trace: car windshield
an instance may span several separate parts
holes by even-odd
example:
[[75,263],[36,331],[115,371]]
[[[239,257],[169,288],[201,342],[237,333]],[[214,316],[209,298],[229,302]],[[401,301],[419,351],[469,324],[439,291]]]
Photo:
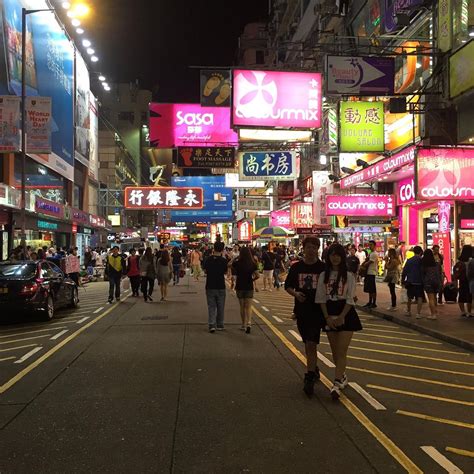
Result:
[[14,278],[18,277],[25,278],[29,278],[34,276],[36,272],[36,264],[30,263],[24,263],[20,264],[16,263],[17,264],[0,264],[0,278]]

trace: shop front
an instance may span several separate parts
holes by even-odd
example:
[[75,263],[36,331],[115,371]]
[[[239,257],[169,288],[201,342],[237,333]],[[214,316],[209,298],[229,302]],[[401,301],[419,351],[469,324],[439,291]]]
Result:
[[93,230],[90,224],[90,218],[88,213],[74,208],[70,208],[66,210],[66,215],[72,223],[72,246],[78,248],[78,254],[82,263],[86,249],[86,248],[91,246],[91,239],[93,234]]

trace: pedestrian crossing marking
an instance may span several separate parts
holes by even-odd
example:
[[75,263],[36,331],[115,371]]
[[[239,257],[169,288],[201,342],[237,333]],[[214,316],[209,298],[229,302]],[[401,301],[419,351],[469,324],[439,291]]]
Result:
[[403,410],[396,410],[396,414],[422,419],[428,421],[432,421],[444,424],[446,424],[469,429],[474,429],[474,424],[471,424],[463,422],[448,419],[440,418],[414,412],[410,412]]

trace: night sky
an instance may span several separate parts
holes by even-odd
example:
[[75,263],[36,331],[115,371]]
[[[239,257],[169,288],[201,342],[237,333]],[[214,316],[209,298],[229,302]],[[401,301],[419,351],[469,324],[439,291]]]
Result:
[[192,1],[166,0],[89,0],[94,12],[84,24],[87,33],[94,45],[100,60],[95,69],[105,74],[110,82],[127,82],[139,79],[141,87],[151,89],[158,87],[156,99],[163,102],[199,102],[199,70],[189,68],[190,65],[225,66],[233,66],[239,37],[246,23],[267,19],[268,0],[235,0],[231,2],[223,0]]

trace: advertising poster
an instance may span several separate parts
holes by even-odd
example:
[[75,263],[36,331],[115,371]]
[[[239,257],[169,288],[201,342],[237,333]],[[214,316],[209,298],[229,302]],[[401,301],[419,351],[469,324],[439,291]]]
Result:
[[77,52],[76,57],[76,95],[75,118],[75,158],[86,166],[89,166],[90,118],[90,82],[88,69],[81,55]]
[[438,245],[440,249],[440,254],[442,254],[444,258],[443,263],[443,268],[447,281],[450,282],[452,273],[451,250],[450,236],[450,232],[434,232],[432,235],[433,241],[433,245]]
[[327,215],[326,208],[326,195],[332,192],[333,188],[332,182],[329,178],[329,171],[313,171],[312,177],[313,187],[313,214],[314,224],[324,226],[330,225],[330,221]]
[[304,202],[292,202],[290,206],[290,212],[292,228],[312,228],[313,224],[313,204]]
[[30,96],[26,98],[26,149],[28,153],[45,154],[51,153],[51,99],[48,97],[32,97]]
[[161,188],[155,187],[125,187],[125,208],[130,209],[203,209],[203,189],[189,186],[187,187],[165,187]]
[[222,107],[230,107],[231,83],[230,70],[221,69],[217,70],[207,70],[200,70],[200,102],[202,107],[213,107],[217,106]]
[[290,228],[290,211],[284,210],[280,210],[278,211],[272,211],[271,214],[271,226],[273,227],[277,226],[282,227],[288,229]]
[[384,152],[384,104],[381,102],[340,102],[340,152]]
[[243,70],[233,70],[233,100],[232,121],[234,126],[245,127],[291,127],[307,129],[319,128],[321,124],[322,96],[321,91],[321,73],[308,72],[266,71]]
[[15,152],[21,150],[21,132],[20,128],[21,124],[20,115],[20,104],[21,98],[10,96],[0,96],[0,152]]
[[262,178],[276,180],[293,180],[297,178],[296,169],[296,152],[288,151],[269,151],[267,152],[245,152],[239,154],[239,173],[242,180],[261,180]]
[[150,146],[160,148],[172,148],[182,146],[229,146],[238,142],[238,136],[230,127],[230,109],[225,107],[203,107],[199,104],[168,104],[150,103]]
[[[32,155],[34,159],[57,172],[68,179],[73,181],[74,173],[74,160],[73,139],[74,135],[73,112],[73,85],[74,53],[73,46],[51,12],[37,12],[27,16],[26,71],[27,96],[51,97],[52,110],[51,133],[52,154],[46,155]],[[1,27],[3,31],[6,74],[2,79],[1,90],[13,95],[21,96],[21,13],[22,7],[29,9],[47,9],[50,5],[44,0],[0,0],[3,20]]]
[[410,204],[416,201],[415,180],[414,176],[400,180],[397,184],[397,201],[398,205],[405,205]]
[[352,195],[326,195],[326,209],[327,215],[367,217],[376,216],[395,216],[395,200],[393,195],[376,195],[354,194]]
[[355,95],[359,96],[364,95],[374,96],[383,95],[393,95],[394,91],[394,77],[395,71],[394,58],[382,57],[359,57],[337,56],[327,56],[327,77],[326,88],[328,94]]
[[89,176],[98,182],[99,176],[99,164],[98,157],[99,159],[98,144],[99,123],[98,112],[98,102],[91,92],[89,96],[90,116],[90,122],[89,145],[88,147],[89,151]]
[[233,194],[233,190],[225,187],[225,180],[224,176],[188,176],[184,177],[171,177],[171,186],[184,188],[193,187],[199,187],[203,189],[203,207],[199,210],[179,210],[171,212],[171,220],[175,222],[232,222],[233,218],[232,204]]
[[177,166],[181,168],[235,168],[235,147],[179,147],[177,157]]
[[252,239],[252,223],[248,221],[242,221],[238,222],[238,240],[244,242],[250,242]]

